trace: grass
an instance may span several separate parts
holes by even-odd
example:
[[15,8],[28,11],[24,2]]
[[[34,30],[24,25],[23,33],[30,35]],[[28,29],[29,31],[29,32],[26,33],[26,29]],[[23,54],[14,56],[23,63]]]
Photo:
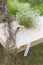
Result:
[[23,53],[25,52],[21,52],[19,55],[21,61],[21,65],[43,65],[43,43],[41,44],[40,44],[31,48],[30,49],[29,53],[27,57],[23,57]]
[[4,49],[0,43],[0,65],[2,65],[2,63],[4,62],[5,52],[4,54]]
[[[25,57],[23,56],[24,52],[24,51],[18,54],[18,56],[20,63],[18,64],[23,65],[43,65],[43,43],[40,44],[35,46],[31,48],[30,49],[30,50],[27,57]],[[1,50],[3,50],[1,46],[0,45],[0,65],[1,65],[1,62],[4,62],[2,61],[3,59],[3,54]]]

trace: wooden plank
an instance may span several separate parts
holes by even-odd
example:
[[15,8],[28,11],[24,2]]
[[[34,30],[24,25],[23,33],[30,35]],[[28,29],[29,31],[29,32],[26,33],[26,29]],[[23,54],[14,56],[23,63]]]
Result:
[[[37,45],[43,42],[43,38],[41,38],[37,40],[32,42],[31,43],[30,47],[32,47]],[[17,51],[17,53],[25,50],[26,49],[26,45],[24,45],[20,47]]]

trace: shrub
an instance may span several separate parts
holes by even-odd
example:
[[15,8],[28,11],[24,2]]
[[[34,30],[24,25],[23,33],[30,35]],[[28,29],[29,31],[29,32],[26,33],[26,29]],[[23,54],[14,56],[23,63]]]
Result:
[[24,2],[22,3],[27,2],[31,4],[31,5],[35,6],[39,5],[43,3],[43,0],[19,0],[19,2]]
[[20,8],[20,10],[16,15],[16,19],[20,25],[23,25],[28,28],[32,28],[32,27],[36,26],[36,23],[38,20],[37,16],[38,18],[38,14],[39,13],[35,12],[29,8],[25,9],[26,8]]
[[43,6],[42,4],[39,8],[40,14],[41,15],[43,15]]
[[41,17],[43,14],[43,4],[41,4],[41,5],[36,8],[40,11],[40,13]]
[[8,10],[9,10],[11,14],[16,15],[16,14],[19,10],[19,8],[23,7],[26,8],[24,7],[29,7],[31,5],[27,3],[21,3],[17,2],[14,0],[7,0],[7,2]]
[[34,9],[32,10],[39,10],[40,16],[43,16],[43,4],[40,5],[32,8]]
[[7,2],[8,10],[9,10],[11,14],[16,15],[16,14],[18,11],[18,3],[16,2],[13,1],[15,0],[7,0]]

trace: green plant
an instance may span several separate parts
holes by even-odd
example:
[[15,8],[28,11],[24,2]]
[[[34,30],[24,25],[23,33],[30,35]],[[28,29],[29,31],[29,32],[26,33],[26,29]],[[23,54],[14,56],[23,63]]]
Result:
[[7,2],[8,10],[9,10],[11,14],[16,15],[16,14],[18,11],[18,3],[13,0],[7,0]]
[[43,5],[39,7],[40,15],[43,15]]
[[43,4],[43,0],[19,0],[19,2],[24,2],[22,3],[26,2],[30,3],[32,6],[36,6],[42,4]]
[[36,22],[38,21],[38,14],[39,13],[35,12],[29,8],[25,9],[26,8],[20,8],[20,10],[16,15],[16,19],[20,25],[23,25],[28,28],[33,28],[31,27],[36,26]]
[[38,5],[40,6],[35,6],[34,5],[33,10],[39,10],[40,16],[43,16],[43,4]]
[[17,2],[14,0],[7,0],[7,2],[8,10],[9,10],[11,14],[16,15],[16,14],[19,10],[19,8],[24,7],[26,7],[31,6],[27,3],[21,3]]
[[43,14],[43,4],[41,4],[41,5],[36,8],[40,11],[40,13],[41,17]]

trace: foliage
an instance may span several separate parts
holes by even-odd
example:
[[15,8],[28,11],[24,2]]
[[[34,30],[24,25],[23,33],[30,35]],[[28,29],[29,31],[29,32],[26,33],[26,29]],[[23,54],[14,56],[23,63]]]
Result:
[[16,2],[13,1],[15,0],[8,0],[7,3],[8,9],[11,13],[11,14],[15,15],[18,11],[18,3]]
[[25,27],[30,28],[36,25],[36,24],[38,20],[37,16],[38,18],[38,13],[33,11],[33,10],[29,8],[25,9],[26,8],[20,8],[20,11],[17,13],[16,18],[16,19],[20,25],[24,25]]
[[43,4],[41,4],[41,5],[36,7],[36,9],[40,11],[40,14],[42,17],[43,13]]
[[[26,8],[23,6],[27,4],[25,3],[23,2],[29,2],[32,6],[33,9],[35,10],[39,10],[40,11],[40,15],[43,15],[43,0],[18,0],[21,2],[16,2],[13,0],[9,0],[7,1],[8,5],[8,8],[11,13],[11,14],[16,15],[17,12],[18,14],[19,8],[23,7]],[[29,7],[29,4],[27,3],[28,7]]]
[[43,5],[40,5],[39,7],[40,15],[43,15]]
[[43,3],[43,0],[20,0],[18,1],[25,3],[23,2],[27,2],[34,6],[35,5],[41,5],[39,4]]
[[13,0],[8,0],[7,3],[8,8],[11,14],[16,15],[16,14],[19,10],[19,8],[24,7],[24,8],[29,6],[29,4],[27,3],[20,3]]

